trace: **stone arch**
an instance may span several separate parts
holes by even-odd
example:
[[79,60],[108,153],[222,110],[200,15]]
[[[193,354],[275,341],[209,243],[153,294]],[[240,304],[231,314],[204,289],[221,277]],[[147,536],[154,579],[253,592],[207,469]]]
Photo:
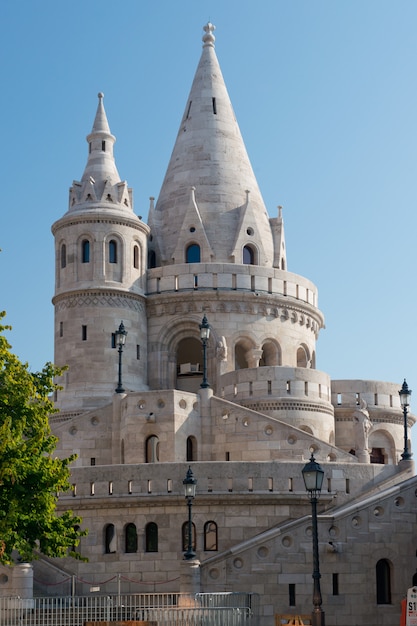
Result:
[[368,440],[368,445],[371,457],[371,463],[384,464],[397,464],[396,452],[395,441],[391,433],[384,429],[380,429],[373,427],[370,432]]
[[236,370],[249,368],[254,367],[252,353],[256,349],[257,343],[254,337],[248,334],[238,336],[234,342],[234,369]]
[[305,344],[301,344],[298,348],[296,353],[297,367],[306,368],[312,367],[311,366],[311,357],[309,349],[307,345]]
[[271,338],[267,338],[262,345],[262,355],[259,362],[259,366],[277,366],[282,365],[282,352],[280,344],[276,340]]
[[[163,326],[158,342],[157,353],[163,356],[159,362],[160,372],[159,379],[162,384],[162,388],[180,388],[186,391],[183,386],[178,387],[179,380],[178,376],[181,372],[181,365],[185,363],[201,363],[199,373],[202,380],[202,347],[199,328],[202,319],[202,315],[198,317],[196,315],[186,318],[177,318]],[[216,367],[214,355],[215,353],[214,347],[218,344],[219,338],[212,326],[207,348],[207,375],[210,385],[214,385],[216,378]],[[185,354],[196,354],[192,361],[188,361],[178,362],[178,358],[185,358]],[[178,349],[182,341],[183,343],[184,351],[178,355]]]

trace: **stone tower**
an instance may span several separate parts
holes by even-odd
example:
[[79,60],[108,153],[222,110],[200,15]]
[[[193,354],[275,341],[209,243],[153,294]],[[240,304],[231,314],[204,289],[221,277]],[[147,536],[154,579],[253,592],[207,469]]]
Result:
[[[401,460],[404,425],[397,384],[369,380],[333,380],[316,368],[316,343],[325,320],[318,306],[318,290],[310,280],[289,271],[281,206],[274,218],[269,218],[237,124],[215,52],[214,25],[204,27],[203,48],[157,203],[151,202],[148,227],[133,212],[131,192],[118,175],[113,156],[113,139],[104,110],[102,93],[91,134],[87,138],[89,153],[82,181],[72,183],[68,212],[53,225],[56,253],[55,328],[55,363],[69,366],[56,402],[60,412],[50,419],[59,455],[78,454],[71,468],[71,490],[59,496],[58,510],[74,509],[90,534],[81,540],[80,551],[87,561],[64,560],[63,570],[42,558],[35,564],[35,582],[48,594],[71,575],[81,596],[100,586],[100,594],[134,593],[223,592],[255,592],[260,594],[260,625],[273,626],[277,614],[311,612],[311,510],[301,472],[313,452],[325,474],[319,507],[319,545],[325,604],[329,623],[376,624],[398,623],[399,600],[415,572],[414,542],[417,483],[412,460]],[[196,560],[192,559],[193,576],[183,556],[188,542],[183,480],[190,464],[198,481],[193,520]],[[118,360],[113,336],[122,319],[128,333],[123,355],[123,393],[115,393]],[[392,572],[392,602],[378,603],[375,592],[377,571],[381,590],[389,589],[388,574]],[[204,360],[200,332],[203,315],[211,329]],[[202,386],[204,364],[210,387]],[[408,414],[410,427],[416,419]]]
[[113,392],[117,381],[117,359],[115,353],[115,332],[122,320],[129,335],[129,341],[124,354],[124,379],[131,390],[146,389],[146,309],[145,304],[146,240],[149,229],[134,213],[132,191],[119,177],[113,154],[115,137],[111,134],[103,103],[103,93],[98,93],[98,108],[91,133],[87,136],[88,150],[87,164],[80,182],[74,181],[69,193],[69,207],[64,216],[52,225],[52,231],[55,237],[56,281],[53,302],[55,309],[55,364],[69,366],[61,382],[63,389],[58,394],[56,405],[63,412],[81,411],[107,403]]
[[209,23],[204,28],[203,49],[158,200],[149,217],[151,236],[149,245],[151,264],[148,274],[149,383],[151,388],[178,388],[196,392],[200,381],[187,370],[188,364],[201,373],[201,347],[199,339],[199,324],[205,312],[212,328],[208,365],[209,378],[216,394],[292,423],[329,442],[334,441],[334,419],[330,396],[330,382],[327,375],[315,369],[316,340],[325,320],[317,306],[317,289],[309,280],[288,271],[281,206],[277,218],[269,218],[242,139],[214,49],[214,26]]

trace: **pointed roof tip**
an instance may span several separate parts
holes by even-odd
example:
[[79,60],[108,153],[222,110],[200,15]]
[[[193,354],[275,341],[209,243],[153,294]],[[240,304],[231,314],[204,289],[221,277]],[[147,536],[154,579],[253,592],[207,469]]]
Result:
[[216,28],[211,22],[208,22],[205,26],[204,24],[203,30],[205,31],[205,35],[203,35],[202,40],[204,43],[203,48],[206,47],[212,47],[214,48],[215,37],[213,33]]
[[97,132],[105,132],[111,134],[103,102],[104,96],[103,92],[99,92],[98,97],[99,101],[96,114],[95,119],[93,124],[92,133]]

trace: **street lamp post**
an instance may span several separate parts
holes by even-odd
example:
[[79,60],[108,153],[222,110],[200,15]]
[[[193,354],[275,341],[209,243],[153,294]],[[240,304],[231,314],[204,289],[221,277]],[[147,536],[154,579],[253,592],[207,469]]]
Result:
[[189,465],[186,476],[183,482],[188,509],[188,538],[187,549],[184,554],[184,559],[189,560],[194,559],[196,555],[193,550],[192,541],[192,506],[193,500],[195,496],[196,490],[197,479],[195,479],[192,471]]
[[310,498],[312,506],[313,546],[313,579],[314,583],[313,592],[313,597],[312,626],[325,626],[325,615],[322,609],[322,599],[320,585],[320,573],[318,543],[317,510],[317,504],[321,490],[324,476],[324,472],[320,465],[315,460],[312,452],[310,459],[303,469],[302,473],[306,489]]
[[202,382],[200,386],[202,388],[209,388],[210,386],[207,379],[207,344],[209,339],[210,333],[210,326],[207,319],[206,315],[204,314],[202,321],[199,327],[200,329],[200,337],[202,342],[203,348],[203,378]]
[[399,391],[400,401],[403,411],[404,433],[404,448],[403,452],[401,456],[403,460],[411,460],[412,454],[408,448],[408,430],[407,417],[410,404],[409,398],[410,398],[412,391],[408,387],[406,380],[404,379],[401,390]]
[[122,320],[121,322],[118,329],[115,333],[116,340],[116,344],[118,347],[119,362],[118,363],[118,384],[115,390],[116,393],[124,393],[124,389],[122,385],[122,354],[124,345],[125,345],[127,333]]

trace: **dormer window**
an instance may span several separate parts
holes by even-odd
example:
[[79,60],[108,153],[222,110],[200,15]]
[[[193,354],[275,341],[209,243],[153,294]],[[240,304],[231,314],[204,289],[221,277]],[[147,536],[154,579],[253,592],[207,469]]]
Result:
[[186,252],[186,263],[199,263],[200,261],[201,256],[200,247],[198,244],[192,244],[187,247]]
[[255,263],[255,252],[252,246],[246,245],[243,249],[243,264],[247,264],[254,265]]

